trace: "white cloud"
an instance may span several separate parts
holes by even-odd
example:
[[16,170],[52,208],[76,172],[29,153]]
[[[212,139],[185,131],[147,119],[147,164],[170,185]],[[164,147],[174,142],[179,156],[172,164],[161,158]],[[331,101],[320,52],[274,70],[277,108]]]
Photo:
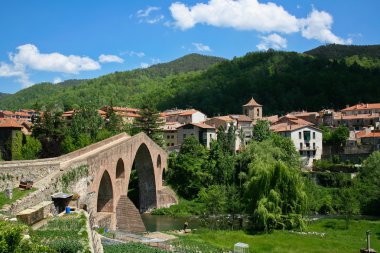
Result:
[[260,36],[261,40],[260,44],[256,45],[259,50],[268,50],[269,48],[276,49],[276,50],[283,49],[287,47],[287,40],[279,35],[275,33],[274,33],[267,36]]
[[352,39],[343,39],[335,35],[331,30],[333,19],[331,15],[324,11],[319,11],[314,8],[307,18],[298,18],[290,13],[281,6],[271,2],[261,3],[257,0],[209,0],[209,3],[198,3],[193,6],[188,6],[184,3],[178,2],[171,4],[170,8],[171,14],[174,20],[173,25],[183,30],[189,29],[198,24],[204,24],[219,27],[232,28],[238,30],[258,31],[264,33],[278,33],[287,34],[300,32],[302,36],[308,39],[315,39],[325,43],[352,44]]
[[136,16],[138,18],[140,23],[144,23],[153,24],[157,23],[165,18],[165,16],[161,14],[154,15],[153,12],[156,12],[160,10],[161,8],[153,6],[150,6],[145,9],[141,9],[137,11]]
[[63,80],[59,77],[55,77],[53,80],[53,84],[61,83]]
[[151,65],[149,64],[144,62],[140,64],[140,68],[143,68],[144,69],[149,67]]
[[110,63],[114,62],[119,63],[123,63],[124,61],[123,59],[115,55],[109,55],[101,54],[99,57],[99,62],[104,63]]
[[151,12],[160,10],[160,8],[158,7],[152,6],[147,7],[144,11],[143,9],[138,10],[136,16],[139,17],[147,17],[149,16]]
[[18,51],[16,54],[11,54],[10,59],[15,66],[22,65],[31,69],[36,70],[54,72],[59,72],[73,74],[78,74],[80,71],[97,70],[101,68],[98,62],[88,57],[84,57],[73,55],[66,56],[59,53],[41,54],[36,46],[30,44],[27,44],[17,47]]
[[331,29],[333,22],[333,17],[328,13],[324,11],[320,11],[313,9],[306,19],[301,19],[299,20],[301,31],[302,36],[308,39],[315,39],[325,43],[348,44],[352,44],[352,39],[344,39],[340,38],[332,33]]
[[131,57],[137,56],[135,57],[141,58],[145,56],[145,53],[144,52],[128,51],[124,51],[119,54],[121,55],[127,55]]
[[175,20],[175,25],[181,29],[185,30],[193,27],[198,23],[202,23],[219,27],[228,27],[240,30],[254,30],[262,32],[277,32],[290,33],[298,31],[297,21],[296,17],[288,13],[284,8],[273,3],[260,3],[256,0],[210,0],[207,4],[199,3],[191,7],[189,7],[182,3],[173,3],[170,7],[171,14]]
[[58,53],[50,53],[46,54],[40,53],[38,48],[32,44],[25,44],[17,47],[17,53],[10,53],[9,56],[10,64],[1,62],[0,65],[0,76],[7,77],[18,77],[17,81],[24,85],[22,87],[29,87],[34,83],[29,80],[29,70],[33,70],[51,72],[57,72],[71,74],[77,74],[83,71],[97,70],[101,68],[100,64],[96,61],[88,57],[84,56],[68,55],[68,56]]
[[204,52],[210,52],[211,50],[212,49],[208,46],[201,43],[192,43],[192,44],[195,48],[197,51]]

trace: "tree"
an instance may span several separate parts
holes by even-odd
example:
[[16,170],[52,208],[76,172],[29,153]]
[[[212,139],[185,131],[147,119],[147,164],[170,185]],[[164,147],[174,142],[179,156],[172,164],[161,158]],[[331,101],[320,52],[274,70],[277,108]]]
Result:
[[68,153],[75,151],[77,149],[74,143],[74,139],[70,136],[72,135],[67,135],[63,140],[61,143],[61,148],[63,152],[67,154]]
[[61,142],[64,138],[66,136],[67,130],[65,122],[61,119],[62,112],[50,110],[46,110],[40,115],[42,116],[37,117],[36,121],[33,127],[32,136],[36,138],[41,142],[42,146],[41,157],[54,157],[58,156],[62,154],[61,146]]
[[210,181],[211,176],[204,168],[205,161],[207,160],[207,151],[204,146],[200,144],[198,140],[195,137],[191,136],[186,138],[185,138],[180,151],[176,158],[171,160],[168,175],[168,181],[170,184],[176,191],[179,195],[187,199],[194,199],[197,195],[201,188],[207,186]]
[[256,124],[253,129],[253,139],[256,141],[260,142],[264,140],[269,138],[271,134],[270,126],[269,121],[265,120],[258,120],[256,123]]
[[39,155],[42,149],[42,145],[40,141],[39,140],[35,138],[30,136],[26,136],[25,140],[25,144],[23,145],[21,150],[23,159],[28,160],[36,159],[39,158]]
[[16,131],[15,136],[10,138],[10,139],[8,142],[8,144],[11,156],[11,160],[21,160],[23,159],[22,155],[22,151],[23,133],[20,131]]
[[340,204],[342,211],[342,212],[345,216],[346,224],[346,229],[350,228],[349,227],[349,222],[352,216],[352,215],[359,214],[360,210],[360,206],[358,198],[357,193],[353,187],[349,188],[347,187],[339,190]]
[[110,104],[112,105],[107,108],[106,122],[106,124],[105,126],[108,131],[115,134],[120,132],[123,131],[124,126],[123,124],[123,120],[120,115],[116,114],[114,110],[113,109],[112,103]]
[[160,113],[149,103],[144,106],[143,106],[139,112],[139,117],[136,118],[133,123],[133,128],[132,132],[135,134],[140,133],[138,132],[143,132],[160,146],[163,147],[165,146],[165,142],[163,136],[162,131],[160,128],[163,124],[163,123],[160,119]]
[[275,228],[285,228],[302,227],[301,216],[306,208],[306,195],[300,169],[298,158],[295,154],[294,147],[289,144],[286,138],[273,135],[272,137],[261,142],[254,142],[250,143],[244,152],[248,152],[248,156],[250,159],[247,180],[245,184],[245,199],[247,202],[247,210],[253,216],[252,224],[254,229],[263,230],[268,231]]
[[380,215],[380,152],[374,152],[363,162],[362,167],[359,171],[359,174],[356,180],[358,187],[361,205],[362,212],[365,214],[374,215]]
[[94,104],[90,103],[85,103],[81,105],[80,110],[75,111],[71,122],[70,131],[71,136],[76,140],[82,134],[89,134],[91,139],[95,140],[98,132],[103,126],[104,122]]

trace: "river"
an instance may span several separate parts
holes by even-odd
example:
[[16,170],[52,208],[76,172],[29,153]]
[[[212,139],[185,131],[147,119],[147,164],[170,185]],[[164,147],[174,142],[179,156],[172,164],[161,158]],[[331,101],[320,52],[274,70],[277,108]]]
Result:
[[188,222],[188,229],[193,229],[200,228],[201,224],[197,217],[175,217],[164,215],[152,215],[148,213],[143,213],[145,214],[141,214],[141,216],[145,225],[147,231],[150,232],[161,231],[178,230],[183,229],[185,221],[186,222]]

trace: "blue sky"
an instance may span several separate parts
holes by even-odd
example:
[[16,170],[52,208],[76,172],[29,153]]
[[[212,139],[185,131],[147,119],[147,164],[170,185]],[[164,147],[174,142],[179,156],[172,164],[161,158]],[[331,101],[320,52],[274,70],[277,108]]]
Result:
[[5,0],[0,2],[0,92],[12,93],[40,82],[58,82],[69,79],[90,78],[113,72],[145,67],[156,63],[169,61],[193,52],[224,57],[230,59],[236,56],[241,56],[248,52],[272,48],[281,50],[302,52],[327,43],[350,44],[380,44],[380,20],[378,14],[380,7],[380,0],[327,0],[315,1],[303,0],[295,1],[275,0],[271,1],[255,0],[156,0],[146,1],[114,0],[110,1],[86,0],[77,1],[71,0],[62,1],[40,0]]

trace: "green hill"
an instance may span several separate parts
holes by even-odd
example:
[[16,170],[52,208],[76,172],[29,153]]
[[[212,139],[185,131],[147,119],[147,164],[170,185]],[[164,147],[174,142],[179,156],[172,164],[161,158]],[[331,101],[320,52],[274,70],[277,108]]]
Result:
[[196,54],[190,54],[170,62],[154,65],[148,68],[122,72],[117,72],[96,78],[92,79],[74,80],[67,80],[56,85],[49,83],[41,83],[22,90],[10,96],[0,99],[0,109],[10,109],[15,110],[21,108],[40,108],[42,105],[55,104],[62,107],[67,110],[85,101],[92,101],[96,103],[100,106],[108,104],[112,101],[115,104],[122,106],[133,106],[143,104],[142,98],[145,93],[153,89],[165,89],[165,85],[173,78],[185,74],[192,75],[192,72],[201,71],[206,69],[213,65],[226,60],[219,57],[207,56]]
[[[240,113],[242,104],[246,102],[252,95],[259,103],[264,105],[264,114],[281,114],[294,110],[304,110],[315,111],[324,108],[332,108],[341,109],[346,105],[361,102],[379,102],[380,92],[380,67],[376,66],[369,67],[358,64],[349,64],[346,59],[342,60],[333,60],[292,52],[269,51],[252,53],[230,60],[194,55],[189,55],[169,63],[156,65],[149,68],[123,72],[117,72],[97,78],[82,81],[73,85],[54,85],[46,83],[36,85],[0,100],[0,108],[14,109],[40,106],[44,104],[54,104],[62,107],[66,110],[76,106],[85,101],[92,101],[100,107],[111,102],[115,105],[122,106],[141,106],[150,100],[161,110],[174,107],[183,108],[193,107],[203,111],[210,116],[229,113]],[[198,61],[205,61],[210,63],[196,65]]]
[[304,52],[305,53],[317,57],[331,59],[339,59],[356,55],[360,57],[380,58],[380,45],[367,45],[363,46],[353,45],[346,45],[330,44],[328,45],[320,46],[314,49]]
[[8,96],[11,94],[4,93],[0,93],[0,99],[4,97]]

